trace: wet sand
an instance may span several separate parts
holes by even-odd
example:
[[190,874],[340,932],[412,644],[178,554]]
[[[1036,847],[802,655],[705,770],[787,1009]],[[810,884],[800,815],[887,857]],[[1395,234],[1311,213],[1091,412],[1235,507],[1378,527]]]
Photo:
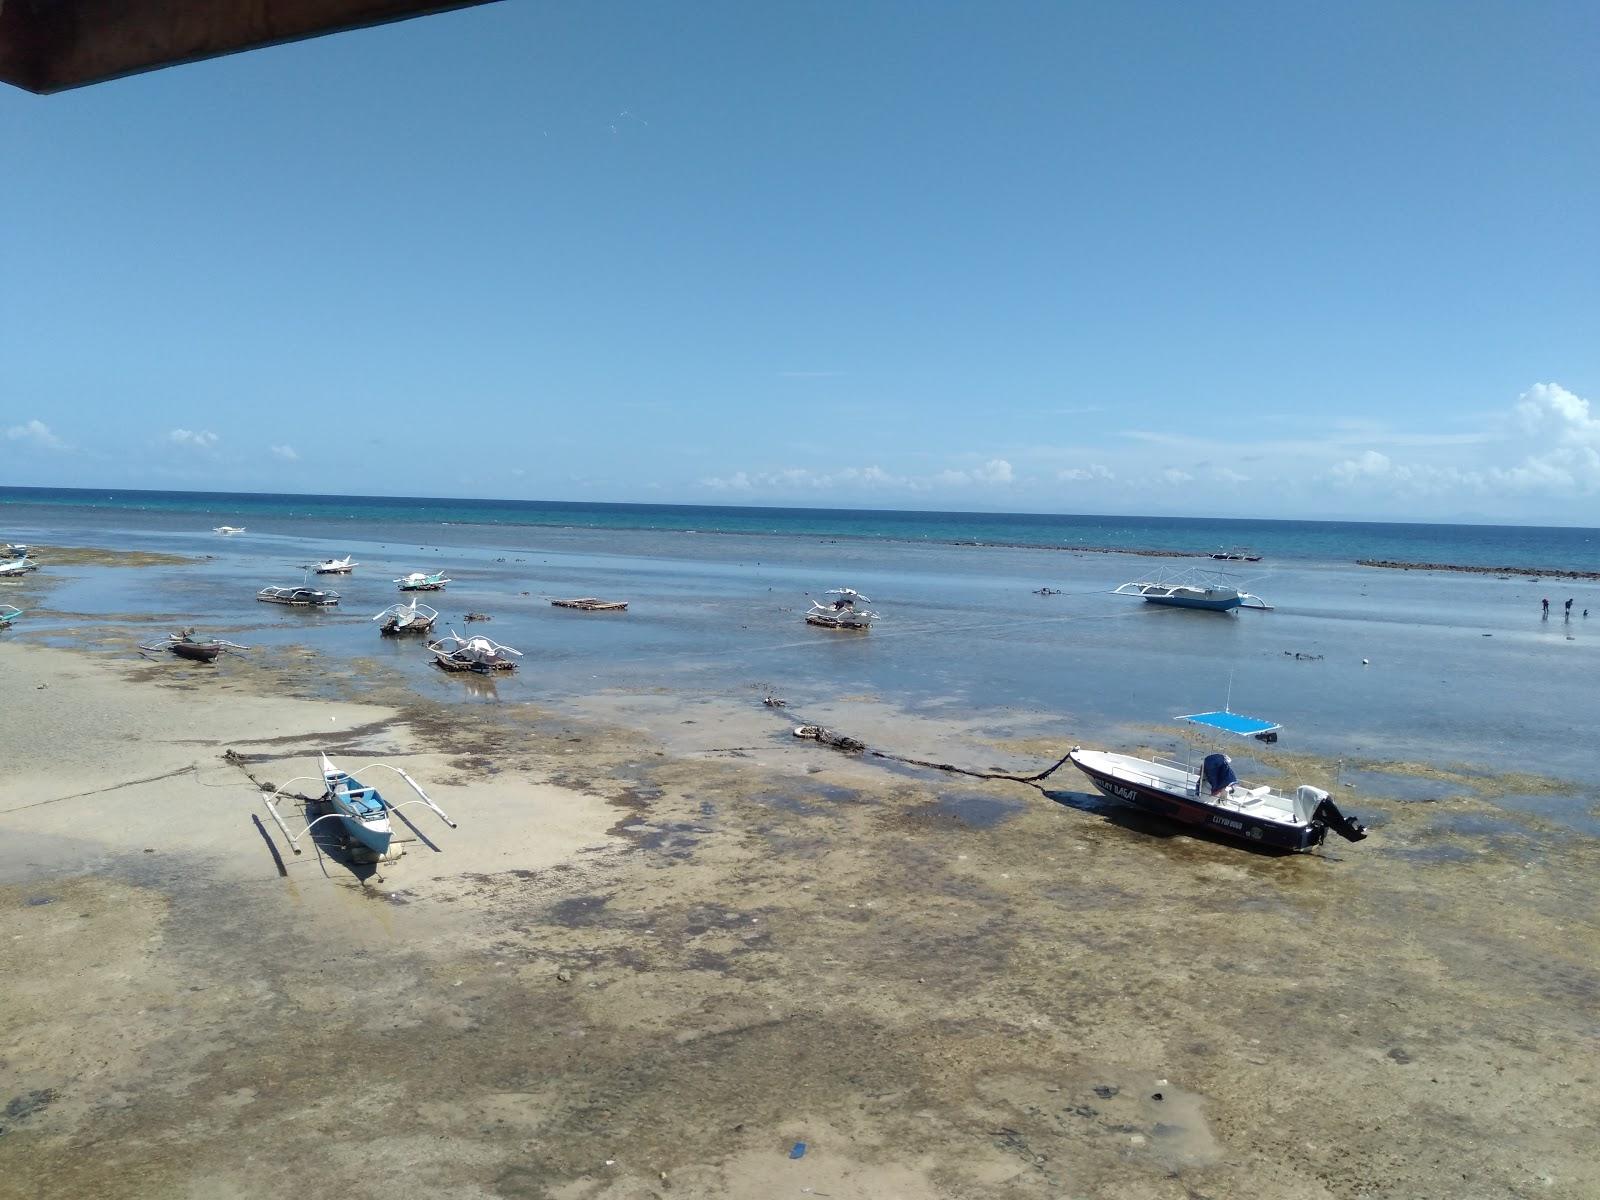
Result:
[[[845,697],[824,713],[774,712],[747,698],[595,697],[580,716],[531,703],[423,704],[381,663],[340,664],[330,686],[314,654],[267,650],[215,669],[0,643],[8,700],[0,791],[0,1195],[23,1197],[542,1197],[583,1200],[686,1196],[1233,1198],[1589,1196],[1600,1194],[1591,1130],[1600,1125],[1600,925],[1595,841],[1498,810],[1446,777],[1428,804],[1385,799],[1374,790],[1407,774],[1370,772],[1347,804],[1376,826],[1368,842],[1285,859],[1192,837],[1089,798],[1080,778],[1058,775],[1043,790],[890,769],[790,737],[790,726],[813,718],[897,751],[986,766],[1038,764],[1043,743],[997,741],[968,726],[905,717],[874,696]],[[226,749],[276,783],[307,771],[319,747],[351,762],[389,758],[420,779],[460,828],[414,817],[427,840],[373,874],[318,853],[292,856]]]

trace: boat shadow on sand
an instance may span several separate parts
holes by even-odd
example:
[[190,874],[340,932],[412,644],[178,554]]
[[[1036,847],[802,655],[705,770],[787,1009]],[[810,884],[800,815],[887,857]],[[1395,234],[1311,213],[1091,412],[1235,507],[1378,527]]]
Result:
[[[1039,785],[1039,790],[1044,797],[1064,807],[1102,817],[1109,823],[1139,834],[1166,841],[1207,843],[1234,853],[1241,851],[1259,857],[1272,859],[1295,856],[1298,852],[1284,848],[1255,844],[1214,833],[1202,827],[1187,825],[1119,803],[1094,793]],[[1325,849],[1316,852],[1326,855]]]
[[[396,860],[376,860],[370,852],[343,833],[339,821],[329,821],[312,829],[301,841],[309,841],[315,852],[314,860],[324,876],[333,878],[330,866],[344,872],[364,886],[371,882],[383,882],[382,869]],[[435,853],[443,853],[403,811],[389,806],[388,813],[409,831],[411,838],[396,838],[395,843],[408,846],[414,842]],[[280,877],[289,877],[289,864],[259,814],[252,813],[252,821],[265,844]],[[334,814],[335,810],[326,798],[302,800],[303,817],[308,824],[316,819]]]

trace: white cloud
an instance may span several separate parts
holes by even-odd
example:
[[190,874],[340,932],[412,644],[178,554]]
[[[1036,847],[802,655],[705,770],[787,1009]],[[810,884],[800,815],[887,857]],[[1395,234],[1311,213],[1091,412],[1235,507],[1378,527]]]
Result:
[[168,440],[176,444],[199,449],[213,449],[220,439],[218,435],[209,431],[193,431],[186,429],[178,428],[170,431],[168,435]]
[[763,472],[738,471],[728,475],[703,478],[698,481],[700,486],[717,491],[762,492],[782,492],[844,490],[893,490],[920,492],[938,488],[1009,485],[1017,480],[1009,461],[995,457],[970,470],[946,469],[927,476],[898,475],[879,466],[847,467],[821,471],[805,468],[792,468]]
[[1070,468],[1059,471],[1057,475],[1058,480],[1065,482],[1107,482],[1115,479],[1115,474],[1102,464],[1092,464],[1083,468]]
[[299,454],[292,445],[283,444],[281,445],[271,445],[270,452],[278,458],[288,461],[295,461],[299,459]]
[[1161,472],[1161,478],[1170,485],[1177,485],[1192,482],[1194,477],[1189,473],[1174,467],[1170,467]]
[[61,439],[44,423],[36,418],[22,424],[10,427],[5,430],[7,440],[28,442],[42,448],[57,450],[64,450],[68,448],[65,442]]
[[1589,402],[1557,384],[1537,384],[1521,395],[1511,409],[1498,420],[1499,430],[1480,439],[1496,447],[1496,461],[1460,462],[1398,461],[1372,448],[1334,465],[1329,473],[1333,482],[1343,487],[1383,490],[1410,496],[1442,496],[1454,492],[1486,497],[1515,495],[1576,496],[1600,492],[1600,419],[1592,415]]

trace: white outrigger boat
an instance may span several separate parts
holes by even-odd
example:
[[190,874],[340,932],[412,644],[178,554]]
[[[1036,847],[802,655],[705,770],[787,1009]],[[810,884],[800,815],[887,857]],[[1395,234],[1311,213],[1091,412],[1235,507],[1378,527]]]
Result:
[[1125,583],[1114,589],[1112,594],[1134,596],[1153,604],[1225,612],[1240,608],[1271,610],[1270,606],[1258,596],[1235,588],[1220,574],[1192,569],[1184,572],[1159,572],[1146,578]]
[[315,573],[322,575],[330,575],[351,574],[356,566],[361,564],[352,561],[352,556],[348,554],[342,559],[331,558],[322,562],[314,568]]
[[380,626],[380,633],[384,636],[392,636],[430,632],[439,615],[438,611],[427,605],[420,604],[414,595],[408,605],[395,604],[375,615],[372,620],[385,622]]
[[402,591],[422,591],[441,590],[451,581],[442,570],[435,573],[413,572],[394,581]]
[[0,576],[18,576],[38,569],[38,564],[25,555],[18,558],[0,560]]
[[236,535],[246,533],[246,527],[235,527],[227,525],[223,525],[213,528],[213,533],[221,535]]
[[29,545],[17,543],[17,544],[8,543],[0,547],[0,560],[14,558],[26,558],[29,553]]
[[[1237,780],[1229,756],[1219,752],[1206,755],[1199,766],[1164,758],[1145,759],[1127,755],[1074,748],[1068,757],[1104,796],[1161,816],[1253,844],[1288,851],[1306,851],[1322,844],[1329,829],[1352,842],[1364,839],[1368,832],[1356,818],[1344,816],[1326,790],[1307,785],[1298,786],[1291,796],[1267,786],[1248,787]],[[1224,710],[1175,718],[1220,732],[1274,742],[1281,725]]]
[[514,659],[522,656],[522,652],[481,635],[466,639],[461,637],[452,630],[446,637],[428,645],[429,651],[434,654],[436,664],[443,669],[451,671],[472,671],[480,673],[516,670],[517,664]]
[[303,853],[299,842],[313,828],[325,821],[338,820],[350,844],[359,845],[380,859],[388,853],[393,832],[389,814],[405,807],[420,804],[432,811],[451,828],[457,828],[457,823],[450,819],[403,769],[378,761],[357,769],[362,774],[378,767],[396,773],[416,794],[418,799],[394,804],[385,799],[376,788],[362,784],[355,773],[343,771],[336,767],[325,753],[319,753],[319,765],[325,792],[323,799],[333,811],[314,818],[298,833],[291,833],[276,804],[290,785],[317,777],[311,776],[293,778],[264,799],[270,813],[296,855]]
[[339,605],[340,597],[338,592],[303,586],[270,586],[262,588],[257,594],[258,601],[296,607],[331,607]]
[[871,601],[863,595],[850,588],[831,589],[823,594],[838,597],[834,602],[813,601],[810,609],[803,616],[807,623],[826,628],[857,631],[866,631],[878,617],[877,613],[863,606]]

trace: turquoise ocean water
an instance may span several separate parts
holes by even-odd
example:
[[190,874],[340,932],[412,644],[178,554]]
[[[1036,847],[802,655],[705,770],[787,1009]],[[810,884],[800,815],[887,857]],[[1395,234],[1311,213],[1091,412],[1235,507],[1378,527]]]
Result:
[[[906,715],[957,721],[993,737],[1057,735],[1092,745],[1140,745],[1167,736],[1174,715],[1230,705],[1285,723],[1284,747],[1347,760],[1422,760],[1455,769],[1552,774],[1574,782],[1574,792],[1500,799],[1588,832],[1600,832],[1600,812],[1592,785],[1593,681],[1600,666],[1600,582],[1508,575],[1392,571],[1356,566],[1358,558],[1600,571],[1600,531],[1581,529],[505,502],[461,500],[0,489],[0,539],[169,551],[203,558],[187,566],[138,570],[48,565],[34,582],[0,581],[0,600],[28,607],[27,590],[40,586],[38,613],[3,636],[67,645],[80,625],[125,624],[133,636],[189,623],[251,645],[308,645],[326,666],[376,656],[396,668],[419,694],[443,704],[528,700],[589,712],[599,696],[686,710],[704,700],[755,702],[770,689],[790,699],[791,713],[853,719],[840,698],[868,695]],[[398,598],[393,579],[411,570],[444,568],[456,582],[428,600],[462,633],[465,612],[491,612],[493,636],[527,652],[517,675],[481,686],[430,670],[420,646],[378,638],[371,616]],[[1261,563],[1229,564],[1234,582],[1266,598],[1274,610],[1222,615],[1152,607],[1109,590],[1154,569],[1222,564],[1138,557],[1123,550],[1205,552],[1242,545],[1262,554]],[[330,613],[290,611],[254,602],[260,586],[302,582],[304,563],[352,552],[362,567],[333,582],[344,602]],[[841,636],[810,628],[799,619],[811,596],[841,584],[864,590],[883,617],[868,636]],[[629,600],[629,612],[610,617],[551,608],[549,598],[578,594]],[[248,527],[239,538],[212,534],[221,523]]]

